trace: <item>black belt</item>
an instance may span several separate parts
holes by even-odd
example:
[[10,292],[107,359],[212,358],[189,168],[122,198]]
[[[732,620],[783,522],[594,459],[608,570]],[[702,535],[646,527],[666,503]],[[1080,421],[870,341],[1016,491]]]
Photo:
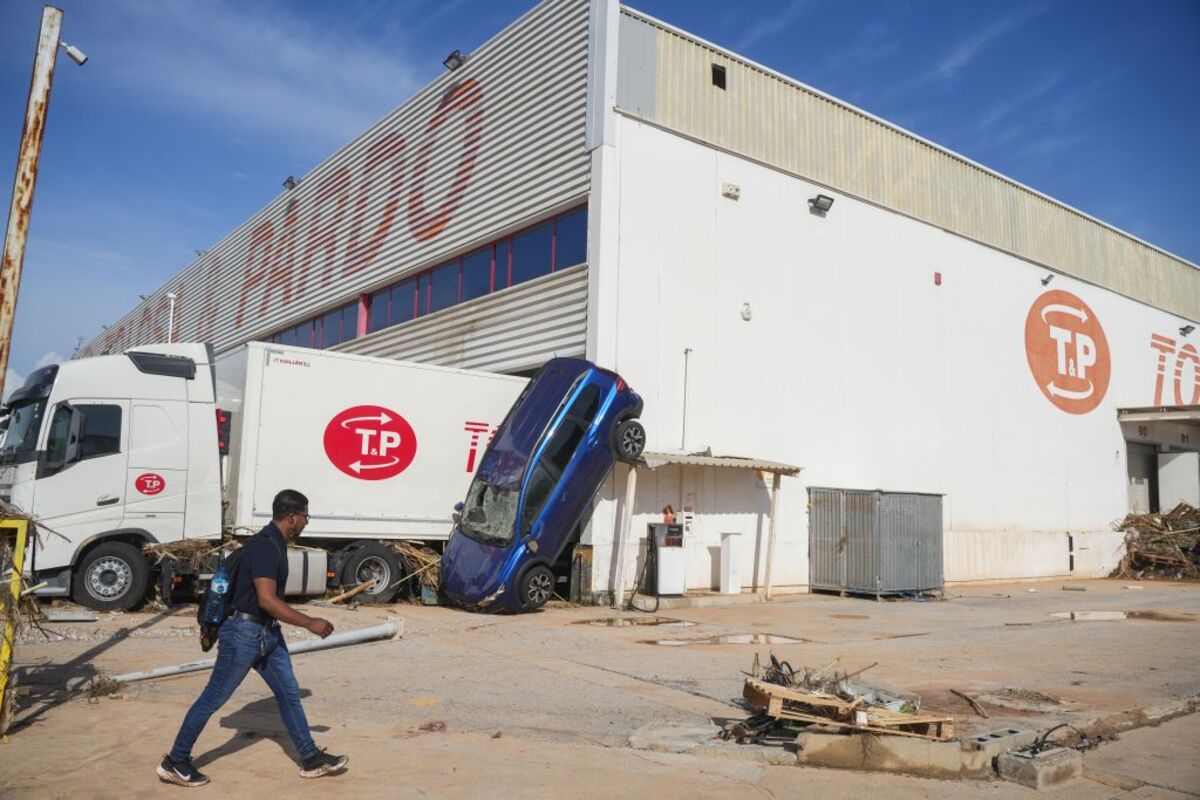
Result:
[[277,622],[272,618],[241,611],[237,611],[232,614],[232,617],[252,622],[265,626],[273,624]]

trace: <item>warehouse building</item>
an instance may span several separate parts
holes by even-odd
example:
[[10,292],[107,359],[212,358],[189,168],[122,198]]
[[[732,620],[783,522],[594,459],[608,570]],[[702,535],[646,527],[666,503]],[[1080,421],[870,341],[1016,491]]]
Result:
[[[1193,490],[1200,438],[1200,273],[1195,266],[889,123],[612,0],[546,0],[309,173],[86,347],[83,356],[166,339],[170,316],[175,339],[211,341],[219,352],[253,339],[527,375],[553,355],[580,355],[617,370],[646,398],[644,420],[657,469],[640,470],[631,529],[638,538],[669,504],[682,516],[689,587],[716,587],[723,539],[740,555],[743,585],[761,585],[770,548],[772,582],[782,589],[858,587],[860,566],[894,560],[953,581],[1105,575],[1121,556],[1112,524],[1130,510],[1163,507]],[[590,547],[592,588],[630,588],[639,565],[639,547],[615,548],[629,472],[620,466],[602,492],[582,541]],[[803,467],[781,482],[774,515],[777,540],[768,549],[773,479],[758,461]]]

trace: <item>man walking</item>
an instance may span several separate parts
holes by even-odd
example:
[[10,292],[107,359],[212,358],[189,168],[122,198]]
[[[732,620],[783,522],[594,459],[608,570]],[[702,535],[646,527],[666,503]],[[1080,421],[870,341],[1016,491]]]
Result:
[[183,786],[202,786],[210,780],[192,765],[190,750],[211,716],[228,700],[252,667],[257,670],[274,693],[285,727],[301,758],[301,777],[313,778],[345,771],[349,757],[328,754],[313,743],[288,652],[278,623],[282,622],[303,627],[324,639],[334,631],[331,622],[303,614],[283,601],[288,574],[286,542],[299,536],[309,520],[307,497],[289,488],[275,495],[272,510],[273,521],[246,542],[231,588],[232,615],[219,628],[217,658],[207,686],[188,711],[169,754],[165,756],[156,771],[161,780]]

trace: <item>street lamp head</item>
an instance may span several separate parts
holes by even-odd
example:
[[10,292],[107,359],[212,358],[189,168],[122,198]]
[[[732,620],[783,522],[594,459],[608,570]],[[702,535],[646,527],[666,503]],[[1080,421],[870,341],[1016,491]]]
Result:
[[64,48],[69,56],[77,65],[82,66],[87,62],[89,57],[83,51],[76,47],[65,42],[61,42],[60,46]]
[[167,295],[166,296],[169,300],[173,301],[177,299],[177,294],[173,292],[169,292],[165,294]]

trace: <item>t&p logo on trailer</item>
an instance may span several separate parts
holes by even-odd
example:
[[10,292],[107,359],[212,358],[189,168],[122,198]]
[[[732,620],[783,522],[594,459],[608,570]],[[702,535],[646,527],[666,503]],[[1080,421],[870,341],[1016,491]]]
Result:
[[395,476],[410,466],[415,457],[418,443],[413,427],[400,415],[390,409],[373,405],[359,405],[344,410],[331,419],[324,432],[324,447],[328,458],[335,467],[351,477],[363,480],[381,480]]
[[1085,414],[1096,408],[1106,394],[1111,374],[1111,358],[1105,334],[1093,311],[1081,299],[1069,292],[1054,290],[1042,294],[1029,310],[1025,326],[1025,345],[1028,362],[1034,378],[1043,395],[1059,409],[1072,414]]

